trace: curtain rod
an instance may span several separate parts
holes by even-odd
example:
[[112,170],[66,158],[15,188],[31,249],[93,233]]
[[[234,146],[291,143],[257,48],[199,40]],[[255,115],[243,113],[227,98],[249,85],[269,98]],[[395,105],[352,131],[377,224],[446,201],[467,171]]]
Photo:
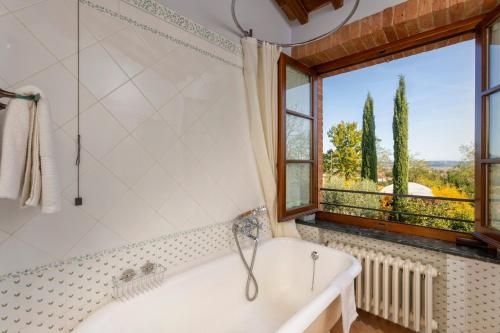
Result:
[[[284,48],[304,45],[321,39],[337,31],[343,27],[352,17],[355,13],[359,5],[360,0],[355,0],[353,7],[349,13],[339,25],[327,32],[320,35],[316,37],[302,42],[290,43],[284,43],[265,41],[267,40],[256,39],[260,43],[267,42]],[[237,18],[235,10],[236,0],[232,0],[231,7],[231,11],[233,20],[235,24],[242,34],[241,37],[253,37],[253,29],[246,30],[242,27]]]

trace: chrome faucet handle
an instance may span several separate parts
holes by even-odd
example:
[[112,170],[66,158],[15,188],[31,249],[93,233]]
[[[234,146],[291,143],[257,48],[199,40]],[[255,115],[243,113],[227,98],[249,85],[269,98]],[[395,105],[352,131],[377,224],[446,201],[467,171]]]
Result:
[[265,206],[262,206],[258,207],[252,210],[252,214],[255,216],[262,214],[266,212],[267,212],[267,208]]
[[149,261],[147,261],[141,268],[142,273],[146,275],[150,274],[154,272],[156,268],[156,265],[153,263]]
[[132,280],[137,275],[135,271],[132,269],[125,269],[127,270],[123,271],[119,278],[119,280],[123,281],[124,282],[128,282]]

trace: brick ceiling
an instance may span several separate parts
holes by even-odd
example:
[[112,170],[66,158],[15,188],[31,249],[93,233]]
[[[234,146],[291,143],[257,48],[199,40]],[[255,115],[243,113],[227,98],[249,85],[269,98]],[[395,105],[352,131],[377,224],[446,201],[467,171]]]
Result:
[[454,23],[486,14],[500,5],[500,0],[409,0],[398,5],[387,8],[382,11],[349,24],[338,31],[319,41],[293,48],[291,56],[307,65],[313,66],[342,59],[393,42],[401,40]]

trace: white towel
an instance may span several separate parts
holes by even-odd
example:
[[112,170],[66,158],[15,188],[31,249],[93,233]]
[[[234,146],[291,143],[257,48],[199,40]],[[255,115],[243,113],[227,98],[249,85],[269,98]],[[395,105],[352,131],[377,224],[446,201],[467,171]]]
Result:
[[342,290],[341,295],[341,302],[342,318],[343,332],[348,333],[352,324],[356,319],[358,315],[356,309],[354,289],[354,282],[352,281],[347,287]]
[[0,198],[16,199],[21,197],[21,206],[40,206],[43,213],[53,213],[59,211],[61,207],[61,195],[59,189],[49,107],[47,99],[37,87],[27,86],[17,90],[16,93],[24,95],[40,94],[41,98],[37,103],[20,99],[11,99],[8,104],[2,131],[2,147],[0,163]]

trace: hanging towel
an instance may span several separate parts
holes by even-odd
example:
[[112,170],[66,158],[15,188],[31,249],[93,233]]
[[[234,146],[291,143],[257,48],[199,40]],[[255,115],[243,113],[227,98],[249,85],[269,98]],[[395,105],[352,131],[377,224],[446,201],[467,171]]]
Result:
[[354,280],[349,285],[342,290],[341,295],[341,302],[342,318],[343,332],[348,333],[352,324],[356,319],[358,315],[356,309],[355,297],[354,290]]
[[25,95],[40,94],[41,98],[37,103],[20,99],[10,99],[3,124],[0,166],[0,198],[16,199],[20,197],[22,206],[40,206],[43,213],[53,213],[59,211],[61,207],[61,195],[59,189],[49,107],[47,99],[37,87],[27,86],[17,90],[15,93]]

